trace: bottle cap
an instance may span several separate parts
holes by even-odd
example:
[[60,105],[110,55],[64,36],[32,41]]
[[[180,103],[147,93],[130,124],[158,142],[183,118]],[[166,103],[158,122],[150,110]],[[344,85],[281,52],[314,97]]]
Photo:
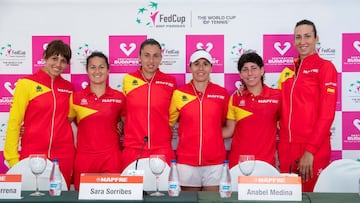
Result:
[[224,160],[223,163],[229,163],[229,161],[228,160]]
[[176,159],[172,159],[171,162],[172,163],[176,163],[177,162]]
[[55,159],[54,157],[53,162],[59,162],[59,161],[56,157]]

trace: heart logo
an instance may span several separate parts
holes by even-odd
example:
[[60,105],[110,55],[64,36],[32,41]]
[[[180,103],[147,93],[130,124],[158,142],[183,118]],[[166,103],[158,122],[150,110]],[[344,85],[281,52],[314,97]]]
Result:
[[48,43],[44,43],[43,46],[43,50],[47,50],[46,49],[48,45]]
[[127,44],[123,43],[120,44],[120,49],[124,52],[126,56],[128,56],[135,50],[136,46],[136,44],[134,43],[130,43],[129,46],[128,50],[127,48]]
[[360,131],[360,119],[354,119],[353,123],[356,128]]
[[242,82],[241,81],[237,81],[235,82],[235,86],[238,90],[242,84]]
[[204,48],[204,44],[200,42],[196,44],[196,48],[199,49],[203,49],[207,51],[208,52],[210,52],[212,50],[213,46],[214,45],[210,42],[206,43],[206,48]]
[[354,48],[359,52],[360,52],[360,41],[354,41],[353,44]]
[[290,49],[291,45],[289,42],[285,42],[283,46],[284,46],[283,50],[281,47],[282,46],[280,42],[275,42],[274,45],[274,47],[282,56]]
[[9,82],[5,82],[4,85],[5,89],[12,95],[14,94],[14,90],[16,85],[15,83],[14,88],[12,88],[12,84]]
[[88,86],[88,82],[86,81],[85,81],[81,83],[81,87],[84,89]]

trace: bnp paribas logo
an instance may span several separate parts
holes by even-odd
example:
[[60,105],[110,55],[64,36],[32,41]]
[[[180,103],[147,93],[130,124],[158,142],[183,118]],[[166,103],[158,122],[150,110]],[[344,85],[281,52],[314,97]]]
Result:
[[148,5],[145,6],[138,9],[137,14],[136,23],[140,25],[144,25],[148,27],[154,27],[155,25],[156,16],[157,16],[159,12],[158,9],[158,3],[154,1],[150,1]]

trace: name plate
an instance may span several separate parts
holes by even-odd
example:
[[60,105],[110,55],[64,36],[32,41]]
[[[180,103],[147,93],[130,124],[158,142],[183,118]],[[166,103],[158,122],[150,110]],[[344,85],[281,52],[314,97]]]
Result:
[[21,199],[21,186],[22,176],[19,174],[0,174],[0,199]]
[[238,176],[238,200],[260,200],[283,201],[302,201],[302,195],[301,178],[297,176]]
[[107,174],[91,173],[82,173],[80,179],[80,184],[78,200],[143,200],[143,176],[122,176],[119,174],[113,174],[105,173]]

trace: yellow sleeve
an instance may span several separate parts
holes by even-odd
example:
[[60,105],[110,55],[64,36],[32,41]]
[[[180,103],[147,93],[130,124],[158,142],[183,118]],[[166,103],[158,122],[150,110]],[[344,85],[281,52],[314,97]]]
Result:
[[288,78],[292,78],[294,75],[294,71],[293,71],[287,67],[283,69],[280,75],[278,83],[278,89],[280,89],[281,91],[282,87],[282,83],[286,81]]
[[131,92],[132,91],[141,86],[146,85],[146,82],[140,79],[129,74],[126,74],[123,79],[123,84],[122,89],[125,96]]
[[234,114],[234,110],[235,112],[233,104],[233,99],[234,95],[231,95],[231,96],[229,100],[228,107],[227,115],[227,119],[232,120],[236,120],[236,116]]
[[172,126],[177,122],[179,115],[179,110],[178,112],[176,101],[175,94],[177,91],[176,89],[173,93],[169,109],[169,122],[170,126]]
[[10,110],[8,124],[6,134],[4,149],[4,154],[5,160],[9,163],[10,167],[14,166],[19,160],[19,155],[18,151],[20,135],[20,129],[23,122],[25,113],[29,102],[29,85],[26,84],[27,79],[19,79],[17,82],[13,97],[13,99]]
[[175,90],[173,93],[169,110],[170,120],[169,122],[170,126],[173,126],[177,121],[180,115],[180,110],[189,103],[197,99],[197,97],[193,95],[182,92],[178,90]]
[[74,109],[73,98],[73,92],[70,96],[69,101],[70,106],[69,104],[69,106],[70,110],[69,108],[69,113],[68,118],[72,119],[71,120],[75,118],[76,117],[76,113]]

